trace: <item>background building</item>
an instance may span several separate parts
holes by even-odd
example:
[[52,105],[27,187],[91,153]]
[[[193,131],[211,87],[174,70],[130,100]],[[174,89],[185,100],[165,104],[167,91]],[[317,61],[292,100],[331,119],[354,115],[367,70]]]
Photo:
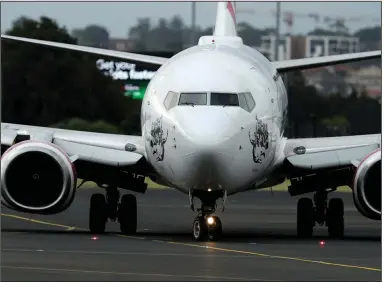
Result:
[[133,50],[134,46],[134,44],[133,40],[126,38],[110,38],[109,41],[109,49],[113,50],[122,51],[128,51]]
[[[302,72],[304,75],[307,84],[314,86],[321,95],[331,95],[337,93],[345,97],[351,94],[355,90],[360,95],[364,92],[370,97],[376,99],[380,99],[381,95],[381,70],[379,66],[362,63],[350,63],[352,64],[337,65],[328,67],[311,69]],[[292,36],[288,35],[282,36],[279,41],[278,52],[277,57],[275,53],[275,47],[276,39],[275,35],[261,36],[261,45],[253,48],[258,50],[272,61],[277,60],[285,60],[310,57],[315,57],[351,53],[365,51],[365,45],[361,46],[359,37],[345,36],[312,35],[302,36]]]
[[381,68],[371,65],[373,66],[363,67],[359,69],[351,71],[346,78],[346,82],[350,85],[356,90],[359,95],[365,92],[367,96],[377,99],[381,98],[381,81],[382,77],[381,72]]
[[261,45],[255,48],[264,54],[271,60],[293,59],[298,58],[324,56],[359,52],[359,38],[347,36],[326,36],[328,35],[321,36],[317,35],[299,36],[281,36],[279,43],[277,57],[275,53],[276,36],[274,35],[261,36]]

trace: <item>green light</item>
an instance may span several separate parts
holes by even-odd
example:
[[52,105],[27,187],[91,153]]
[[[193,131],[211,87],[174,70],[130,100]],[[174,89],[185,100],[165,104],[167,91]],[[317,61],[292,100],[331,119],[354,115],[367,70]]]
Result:
[[145,90],[146,89],[139,89],[144,91],[134,91],[132,94],[132,99],[138,100],[142,100],[144,96]]
[[144,97],[146,89],[148,85],[148,82],[142,83],[144,82],[140,82],[138,83],[134,83],[127,85],[126,85],[125,89],[124,96],[129,97],[135,100],[142,100]]

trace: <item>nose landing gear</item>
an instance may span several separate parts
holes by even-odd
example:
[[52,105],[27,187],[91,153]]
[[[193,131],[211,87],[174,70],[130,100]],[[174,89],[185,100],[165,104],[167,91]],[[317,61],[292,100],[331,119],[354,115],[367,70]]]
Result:
[[213,241],[217,241],[221,238],[222,234],[222,224],[220,218],[217,216],[207,216],[199,215],[194,219],[193,226],[193,236],[196,241],[207,241],[205,240]]
[[221,191],[209,192],[203,193],[206,191],[198,191],[200,192],[190,193],[191,210],[194,210],[193,199],[194,196],[198,197],[202,202],[201,208],[198,210],[198,214],[195,218],[192,227],[193,231],[192,233],[194,240],[199,241],[217,241],[222,238],[222,223],[219,217],[213,214],[216,209],[216,200],[221,197],[223,197],[223,211],[225,206],[226,193]]

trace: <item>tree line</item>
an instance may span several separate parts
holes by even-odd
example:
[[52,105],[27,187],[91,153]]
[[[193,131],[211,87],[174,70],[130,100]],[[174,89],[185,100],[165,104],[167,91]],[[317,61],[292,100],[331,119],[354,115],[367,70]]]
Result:
[[[123,95],[119,83],[106,76],[96,68],[95,63],[99,56],[12,41],[3,40],[1,52],[2,66],[2,121],[16,123],[112,133],[140,134],[140,113],[141,101],[132,99]],[[378,133],[381,128],[381,106],[377,101],[364,96],[352,95],[346,99],[338,95],[324,97],[317,95],[315,87],[305,85],[303,76],[299,71],[289,74],[290,83],[287,88],[289,97],[289,120],[287,130],[287,137],[319,136]],[[42,17],[37,20],[21,17],[14,22],[12,28],[5,34],[68,43],[77,45],[78,41],[67,29],[48,17]],[[180,47],[176,37],[175,42],[167,46],[171,49]],[[173,22],[175,35],[181,23]],[[80,35],[85,30],[77,30]],[[143,49],[141,53],[150,52]],[[88,37],[89,43],[93,40]]]
[[[170,19],[160,18],[157,23],[153,23],[150,18],[139,18],[136,24],[130,28],[127,33],[127,38],[133,40],[133,45],[134,51],[170,51],[175,52],[197,43],[198,38],[204,35],[209,35],[213,33],[213,26],[205,28],[198,26],[192,27],[184,22],[180,16],[175,16]],[[334,35],[353,36],[357,37],[367,50],[372,50],[379,49],[378,44],[381,40],[381,26],[367,27],[362,28],[353,33],[350,32],[347,26],[340,22],[337,31],[332,30],[332,24],[328,28],[316,28],[304,35]],[[84,28],[77,28],[72,31],[72,35],[77,38],[80,45],[85,45],[97,47],[107,46],[110,37],[107,28],[92,23]],[[262,36],[275,33],[275,27],[270,27],[261,29],[257,28],[246,22],[238,22],[237,27],[238,33],[246,45],[251,46],[260,46]]]

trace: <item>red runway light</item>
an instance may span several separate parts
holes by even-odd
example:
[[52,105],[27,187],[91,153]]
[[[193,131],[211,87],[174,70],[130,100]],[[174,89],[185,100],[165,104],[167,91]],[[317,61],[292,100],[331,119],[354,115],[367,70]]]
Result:
[[325,242],[324,241],[320,241],[319,244],[321,246],[325,246]]
[[99,238],[95,236],[94,236],[90,238],[93,240],[97,240]]

